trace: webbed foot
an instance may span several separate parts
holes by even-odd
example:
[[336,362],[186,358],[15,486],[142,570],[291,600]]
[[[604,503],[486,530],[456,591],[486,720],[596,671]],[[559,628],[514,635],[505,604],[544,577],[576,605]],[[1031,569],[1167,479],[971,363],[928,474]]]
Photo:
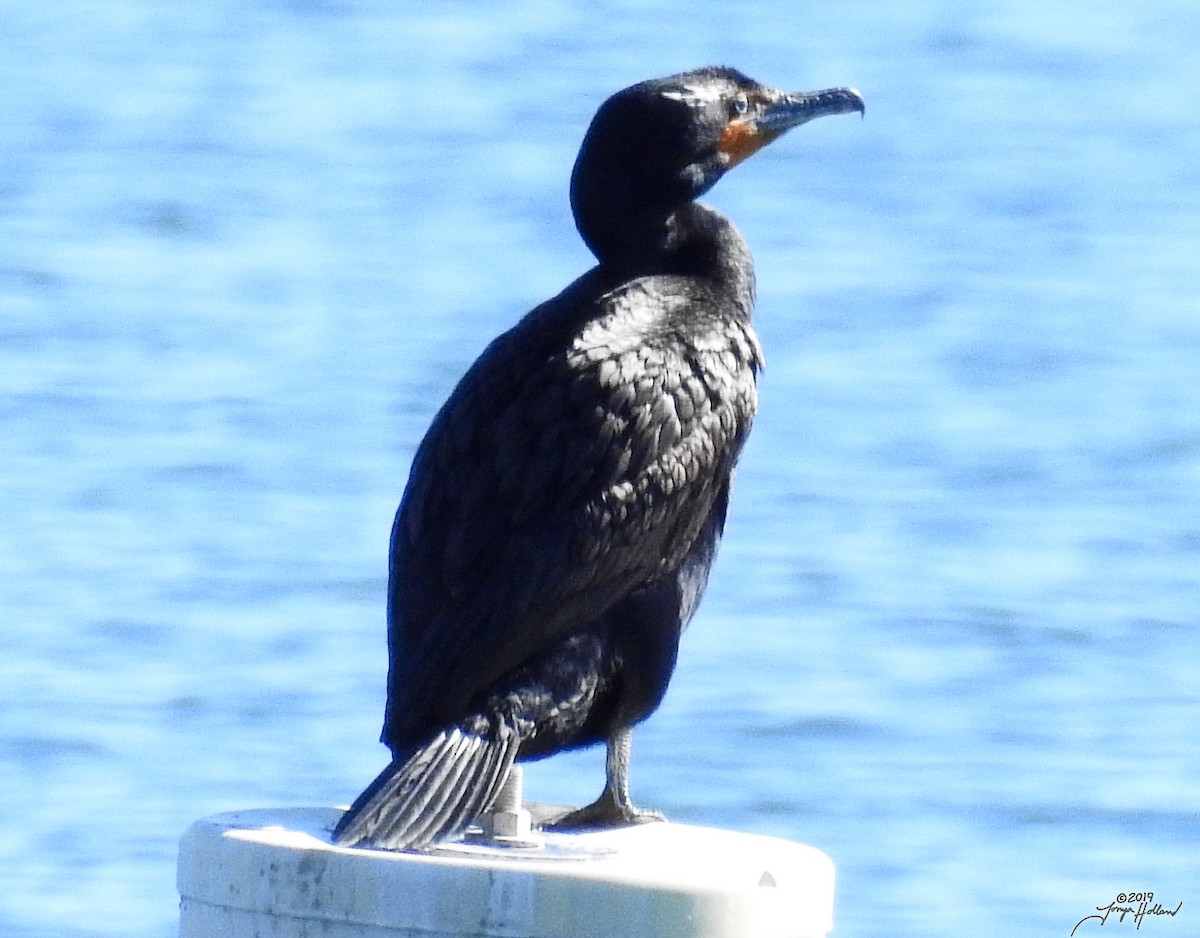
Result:
[[615,731],[608,741],[606,765],[606,786],[599,798],[591,804],[547,821],[541,825],[544,830],[574,830],[622,826],[667,820],[660,813],[635,807],[629,797],[628,772],[631,743],[631,732],[628,727]]
[[627,801],[621,802],[613,796],[610,789],[606,788],[600,797],[589,805],[550,819],[542,825],[543,829],[556,831],[589,829],[624,826],[667,820],[660,812],[638,808]]

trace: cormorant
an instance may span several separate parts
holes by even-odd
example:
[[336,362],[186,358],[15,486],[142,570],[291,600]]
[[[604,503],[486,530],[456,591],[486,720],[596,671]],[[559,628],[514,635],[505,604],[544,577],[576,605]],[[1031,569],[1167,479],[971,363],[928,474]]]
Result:
[[392,532],[388,613],[390,663],[383,738],[394,758],[335,826],[335,843],[394,849],[419,848],[459,835],[490,805],[513,763],[600,741],[608,743],[607,784],[598,801],[560,820],[563,827],[635,822],[659,816],[631,805],[627,777],[631,728],[658,708],[675,665],[678,642],[702,595],[724,526],[732,473],[754,417],[762,352],[751,326],[754,286],[751,258],[740,234],[722,214],[695,202],[730,169],[790,129],[820,116],[865,111],[862,97],[849,87],[793,95],[767,88],[730,67],[709,67],[634,85],[608,98],[590,124],[573,170],[569,197],[578,230],[598,264],[492,342],[460,381],[419,446]]

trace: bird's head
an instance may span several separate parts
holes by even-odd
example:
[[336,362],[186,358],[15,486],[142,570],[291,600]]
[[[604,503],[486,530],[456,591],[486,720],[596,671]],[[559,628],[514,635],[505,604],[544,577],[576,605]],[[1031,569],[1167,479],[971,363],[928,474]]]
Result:
[[628,243],[629,226],[667,217],[675,208],[704,194],[730,169],[791,129],[821,116],[866,111],[861,95],[853,88],[837,88],[808,93],[784,93],[757,83],[733,68],[709,67],[636,84],[613,95],[599,108],[586,135],[570,180],[572,206],[582,236],[599,259],[605,260],[614,226],[623,226],[624,242]]

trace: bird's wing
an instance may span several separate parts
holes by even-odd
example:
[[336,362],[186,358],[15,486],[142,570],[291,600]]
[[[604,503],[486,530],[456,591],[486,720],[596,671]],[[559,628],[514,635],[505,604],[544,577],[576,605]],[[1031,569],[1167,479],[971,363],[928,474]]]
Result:
[[491,345],[470,369],[436,418],[418,452],[393,531],[389,621],[392,657],[385,741],[403,746],[463,716],[471,698],[558,637],[593,621],[627,592],[673,570],[688,551],[732,469],[756,408],[754,377],[761,353],[748,326],[730,332],[728,319],[708,331],[672,320],[696,299],[687,295],[688,282],[656,277],[601,296],[584,322],[567,323],[552,299]]

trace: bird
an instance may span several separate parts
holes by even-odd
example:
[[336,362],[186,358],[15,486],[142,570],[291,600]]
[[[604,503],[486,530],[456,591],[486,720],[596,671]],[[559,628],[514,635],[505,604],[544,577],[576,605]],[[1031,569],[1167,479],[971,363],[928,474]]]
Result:
[[756,382],[765,357],[751,324],[755,287],[751,255],[739,231],[722,213],[697,202],[725,173],[791,129],[822,116],[866,111],[861,93],[848,86],[801,94],[776,91],[727,66],[710,66],[634,84],[603,101],[585,134],[570,178],[570,205],[578,232],[597,264],[491,342],[458,382],[417,448],[391,533],[388,596],[388,692],[381,738],[393,759],[335,824],[331,840],[343,846],[419,851],[461,837],[492,803],[513,764],[596,743],[607,745],[605,787],[596,801],[554,820],[564,830],[642,823],[662,816],[634,805],[629,790],[631,730],[659,707],[675,667],[680,639],[702,598],[725,526],[733,473],[757,410]]

